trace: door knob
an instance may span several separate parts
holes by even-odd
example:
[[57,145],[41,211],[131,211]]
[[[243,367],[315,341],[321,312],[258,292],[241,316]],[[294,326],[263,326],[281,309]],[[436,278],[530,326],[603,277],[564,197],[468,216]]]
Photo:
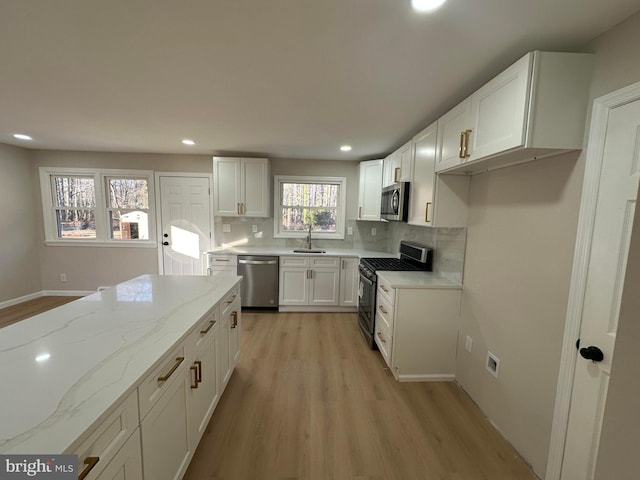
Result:
[[602,351],[598,347],[594,346],[590,346],[579,349],[579,352],[582,357],[588,360],[592,360],[594,362],[599,362],[604,359],[604,355]]
[[164,246],[168,246],[169,244],[169,242],[168,241],[164,241],[163,244]]

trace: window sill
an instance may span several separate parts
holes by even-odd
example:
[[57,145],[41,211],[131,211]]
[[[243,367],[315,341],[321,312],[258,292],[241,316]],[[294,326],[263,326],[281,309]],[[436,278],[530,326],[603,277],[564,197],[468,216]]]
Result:
[[65,240],[45,240],[45,246],[62,246],[69,247],[67,246],[84,247],[105,247],[112,248],[110,247],[120,248],[124,247],[129,248],[133,247],[136,248],[157,248],[157,242],[153,241],[144,241],[140,242],[134,241],[109,241],[111,242],[100,241]]

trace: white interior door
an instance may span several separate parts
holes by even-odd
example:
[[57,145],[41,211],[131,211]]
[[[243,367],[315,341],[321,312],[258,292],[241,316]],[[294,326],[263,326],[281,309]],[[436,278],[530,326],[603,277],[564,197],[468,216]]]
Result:
[[206,270],[204,253],[210,248],[211,231],[210,182],[208,177],[168,176],[159,176],[161,243],[160,247],[162,250],[160,272],[166,275],[205,275]]
[[[610,109],[602,153],[602,163],[586,277],[580,334],[580,352],[576,361],[561,478],[567,480],[580,479],[591,480],[594,475],[612,362],[622,295],[625,284],[625,275],[640,175],[640,100]],[[594,347],[598,348],[603,354],[602,360],[584,358],[598,354]]]

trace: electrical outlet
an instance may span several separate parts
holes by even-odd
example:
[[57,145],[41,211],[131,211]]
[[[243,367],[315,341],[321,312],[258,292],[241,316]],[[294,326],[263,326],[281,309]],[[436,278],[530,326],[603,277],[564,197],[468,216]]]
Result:
[[473,339],[469,336],[466,336],[465,345],[465,350],[469,352],[472,352]]
[[258,231],[258,226],[254,224],[253,226],[252,224],[252,231],[253,233],[257,233]]
[[492,375],[497,378],[499,371],[500,359],[489,351],[487,353],[486,370]]
[[59,277],[60,277],[60,281],[63,282],[67,282],[67,277],[65,273],[61,273]]
[[231,225],[229,224],[223,224],[223,232],[226,233],[230,233],[231,231]]
[[349,235],[353,235],[353,228],[351,227],[347,227],[347,234]]
[[376,228],[371,228],[371,236],[376,236],[377,232]]

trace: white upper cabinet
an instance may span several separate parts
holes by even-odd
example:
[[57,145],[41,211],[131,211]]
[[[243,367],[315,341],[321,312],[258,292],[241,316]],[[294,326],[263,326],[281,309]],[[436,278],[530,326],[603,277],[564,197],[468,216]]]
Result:
[[592,63],[592,54],[545,52],[535,51],[526,55],[438,120],[438,147],[435,171],[451,173],[475,173],[582,148],[585,117],[588,105],[588,93]]
[[239,158],[213,157],[214,183],[214,216],[238,217],[242,216],[253,217],[269,217],[270,186],[269,171],[269,161],[265,158]]
[[412,143],[409,141],[384,159],[383,176],[383,186],[387,186],[399,182],[407,182],[411,180],[412,166]]
[[359,189],[358,220],[379,221],[381,220],[380,216],[383,160],[371,160],[358,163],[359,179]]
[[412,162],[412,172],[409,213],[408,223],[419,226],[458,227],[466,226],[469,183],[469,177],[457,175],[436,175],[435,170],[435,165],[438,130],[438,124],[434,123],[413,137]]

